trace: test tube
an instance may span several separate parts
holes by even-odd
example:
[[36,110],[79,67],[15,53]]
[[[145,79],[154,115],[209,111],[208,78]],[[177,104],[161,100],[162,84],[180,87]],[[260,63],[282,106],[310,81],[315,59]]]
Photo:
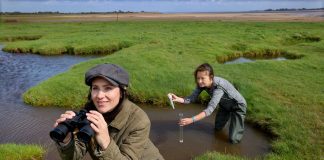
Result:
[[[179,142],[182,143],[183,143],[183,126],[181,125],[179,125]],[[183,113],[179,113],[179,119],[180,121],[183,117]]]

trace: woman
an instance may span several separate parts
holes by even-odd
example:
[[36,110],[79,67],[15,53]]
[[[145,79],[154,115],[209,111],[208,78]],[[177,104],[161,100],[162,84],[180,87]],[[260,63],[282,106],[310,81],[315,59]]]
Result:
[[[87,144],[77,138],[76,133],[69,133],[62,142],[58,142],[57,145],[62,159],[82,159],[88,151],[93,159],[112,159],[116,160],[129,159],[136,159],[159,160],[163,159],[158,150],[150,140],[149,138],[150,126],[150,121],[145,112],[126,98],[126,90],[129,83],[129,77],[127,72],[122,68],[113,64],[100,64],[87,71],[85,75],[85,82],[90,88],[88,99],[85,108],[88,112],[86,115],[91,127],[95,134]],[[53,127],[59,126],[58,124],[73,118],[76,114],[72,111],[67,111],[59,117]]]
[[244,122],[246,111],[247,104],[245,100],[242,95],[238,92],[232,84],[223,78],[214,76],[213,68],[207,63],[201,65],[195,70],[194,74],[196,82],[197,87],[189,97],[183,98],[179,97],[172,93],[170,93],[173,101],[186,104],[196,101],[200,93],[204,90],[211,96],[211,100],[210,100],[206,109],[200,113],[190,118],[184,118],[179,121],[179,125],[188,125],[200,120],[212,114],[215,109],[219,104],[219,108],[216,116],[215,123],[215,130],[219,131],[223,128],[230,118],[229,135],[229,139],[231,143],[235,144],[240,142],[242,138],[244,129]]

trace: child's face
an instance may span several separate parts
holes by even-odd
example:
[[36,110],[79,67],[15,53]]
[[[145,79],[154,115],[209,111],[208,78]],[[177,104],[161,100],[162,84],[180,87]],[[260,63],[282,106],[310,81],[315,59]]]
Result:
[[197,72],[196,81],[199,87],[205,87],[209,88],[211,87],[213,80],[211,76],[210,78],[209,71],[200,71],[202,72]]

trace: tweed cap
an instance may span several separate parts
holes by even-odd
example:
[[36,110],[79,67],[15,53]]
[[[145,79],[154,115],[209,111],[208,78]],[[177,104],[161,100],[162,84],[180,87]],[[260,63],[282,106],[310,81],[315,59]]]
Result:
[[100,64],[88,70],[85,75],[85,81],[86,85],[91,86],[92,84],[92,80],[97,77],[101,77],[105,79],[114,85],[117,86],[121,85],[128,86],[129,82],[129,76],[127,72],[121,67],[117,65],[113,64]]

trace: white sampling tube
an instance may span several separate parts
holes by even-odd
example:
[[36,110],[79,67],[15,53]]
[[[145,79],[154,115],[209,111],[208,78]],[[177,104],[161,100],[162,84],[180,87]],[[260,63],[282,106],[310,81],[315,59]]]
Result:
[[173,109],[175,109],[174,104],[172,99],[172,95],[170,94],[166,95],[168,96],[170,103]]
[[[179,125],[179,142],[182,143],[183,143],[183,125]],[[183,119],[183,113],[179,113],[179,120]]]

